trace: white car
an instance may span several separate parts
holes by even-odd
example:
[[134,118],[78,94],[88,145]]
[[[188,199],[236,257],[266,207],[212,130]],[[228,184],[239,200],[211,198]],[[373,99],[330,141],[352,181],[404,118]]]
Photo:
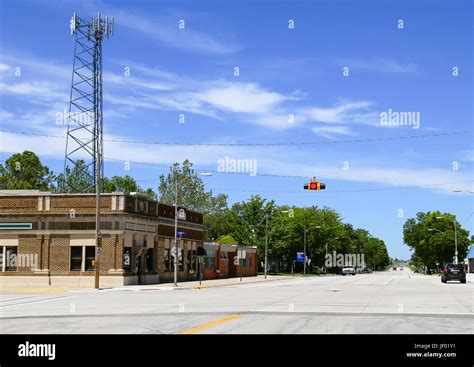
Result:
[[351,275],[356,275],[356,272],[354,267],[350,266],[347,266],[342,269],[342,275],[344,276],[348,274]]

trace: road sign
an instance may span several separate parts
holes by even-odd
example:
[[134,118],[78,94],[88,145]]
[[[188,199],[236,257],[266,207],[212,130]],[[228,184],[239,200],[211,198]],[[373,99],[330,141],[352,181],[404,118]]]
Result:
[[187,233],[184,231],[179,231],[176,233],[178,234],[176,235],[181,237]]
[[304,263],[304,254],[303,252],[299,252],[297,253],[296,262],[303,263]]
[[181,256],[181,249],[174,247],[172,247],[171,250],[171,256],[176,257],[177,255],[179,259]]

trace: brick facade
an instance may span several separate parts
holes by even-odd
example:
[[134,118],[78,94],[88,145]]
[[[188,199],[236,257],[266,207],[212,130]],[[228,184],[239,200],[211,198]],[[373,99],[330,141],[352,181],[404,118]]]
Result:
[[[87,247],[95,247],[95,194],[71,195],[26,191],[1,191],[0,196],[0,250],[2,254],[9,249],[16,249],[17,255],[28,256],[36,260],[34,265],[19,266],[9,272],[2,264],[0,279],[20,278],[15,282],[34,283],[60,281],[71,283],[71,277],[83,277],[85,285],[89,285],[95,271],[81,268],[87,263],[86,257]],[[121,193],[101,194],[101,223],[102,245],[100,251],[100,266],[101,284],[110,285],[166,282],[173,279],[172,265],[165,269],[165,251],[169,251],[174,242],[174,207],[156,202],[140,195],[133,195]],[[188,258],[193,264],[197,261],[190,255],[194,248],[194,255],[198,246],[202,246],[203,232],[201,213],[184,209],[187,218],[178,220],[178,232],[185,232],[180,241],[180,247],[183,248],[184,265],[179,274],[179,281],[197,279],[197,271],[188,268]],[[75,246],[85,250],[74,250],[79,257],[79,270],[72,270],[71,252]],[[128,268],[124,266],[124,257],[125,249],[131,249],[131,262]],[[14,223],[31,225],[31,229],[20,229],[5,227]]]

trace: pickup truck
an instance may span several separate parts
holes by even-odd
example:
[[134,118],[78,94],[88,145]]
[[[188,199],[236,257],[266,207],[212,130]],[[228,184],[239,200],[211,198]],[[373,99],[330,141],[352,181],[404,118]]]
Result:
[[351,266],[347,266],[342,269],[342,275],[344,276],[349,274],[350,275],[356,275],[356,272],[354,267]]

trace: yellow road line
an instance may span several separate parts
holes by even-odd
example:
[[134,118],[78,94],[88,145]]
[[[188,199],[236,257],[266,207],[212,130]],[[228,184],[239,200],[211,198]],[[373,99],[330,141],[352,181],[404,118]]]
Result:
[[16,290],[16,293],[66,293],[69,291],[65,290]]
[[211,321],[201,325],[196,326],[196,327],[179,332],[179,334],[195,334],[200,332],[214,327],[219,326],[239,318],[243,317],[243,315],[241,314],[235,314],[226,317]]

